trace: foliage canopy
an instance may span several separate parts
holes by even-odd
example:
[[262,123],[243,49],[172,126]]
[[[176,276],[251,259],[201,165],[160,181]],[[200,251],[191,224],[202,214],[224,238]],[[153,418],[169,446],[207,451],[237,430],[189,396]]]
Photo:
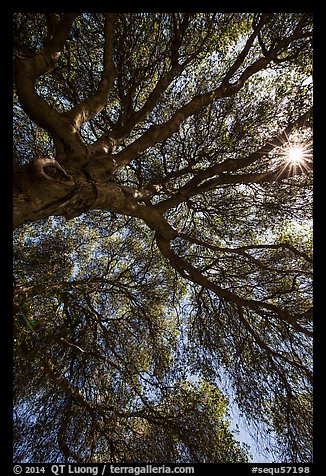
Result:
[[[312,186],[311,144],[312,111],[311,52],[312,22],[310,13],[68,13],[16,13],[13,20],[15,58],[14,65],[14,341],[15,393],[14,445],[16,462],[247,462],[249,449],[239,444],[231,428],[229,404],[237,406],[256,431],[271,461],[308,462],[312,461],[312,323],[311,258]],[[296,161],[289,161],[289,146],[296,146],[303,156]]]

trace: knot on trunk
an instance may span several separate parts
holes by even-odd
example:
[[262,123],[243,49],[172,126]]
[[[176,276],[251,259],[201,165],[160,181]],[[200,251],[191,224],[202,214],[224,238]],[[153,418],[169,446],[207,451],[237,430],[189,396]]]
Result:
[[[49,181],[63,180],[66,182],[74,183],[72,176],[68,175],[64,169],[55,159],[46,157],[38,157],[33,160],[32,165],[35,172],[37,176],[42,177]],[[54,168],[56,172],[54,176],[52,174],[50,175],[44,170],[47,168]]]

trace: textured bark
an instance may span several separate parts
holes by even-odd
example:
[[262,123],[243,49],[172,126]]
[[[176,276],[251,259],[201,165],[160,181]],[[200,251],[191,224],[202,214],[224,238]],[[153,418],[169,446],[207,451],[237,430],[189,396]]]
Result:
[[[15,177],[13,206],[14,217],[13,221],[15,229],[26,222],[47,218],[52,215],[57,216],[63,216],[67,219],[73,218],[88,210],[97,209],[137,217],[145,221],[149,227],[167,239],[175,238],[177,234],[164,218],[162,213],[158,211],[149,203],[145,204],[144,200],[148,200],[155,190],[142,190],[121,186],[113,181],[109,182],[97,181],[91,178],[87,172],[76,172],[73,178],[67,174],[63,168],[55,161],[47,159],[39,159],[24,167],[20,167]],[[40,160],[47,163],[39,167]],[[48,174],[55,173],[55,178]]]

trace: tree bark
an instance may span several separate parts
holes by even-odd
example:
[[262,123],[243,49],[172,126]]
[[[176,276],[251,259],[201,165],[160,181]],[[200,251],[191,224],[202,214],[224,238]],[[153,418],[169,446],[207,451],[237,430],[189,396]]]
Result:
[[[147,201],[150,197],[151,191],[122,186],[113,181],[97,181],[91,178],[87,172],[81,171],[75,171],[73,179],[56,161],[38,158],[26,166],[19,168],[14,178],[13,219],[14,229],[27,222],[47,218],[51,216],[62,216],[68,219],[74,218],[87,211],[94,209],[112,212],[140,218],[154,231],[167,239],[174,239],[178,233],[170,226],[162,214],[158,211]],[[46,166],[40,167],[40,161],[46,162]]]

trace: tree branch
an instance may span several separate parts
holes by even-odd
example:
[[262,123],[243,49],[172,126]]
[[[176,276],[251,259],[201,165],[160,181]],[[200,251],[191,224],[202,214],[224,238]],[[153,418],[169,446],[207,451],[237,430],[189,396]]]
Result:
[[[307,170],[299,167],[293,169],[290,164],[286,166],[281,166],[275,170],[262,173],[257,173],[243,174],[233,175],[221,174],[218,178],[209,180],[204,183],[196,188],[195,194],[202,193],[215,189],[217,185],[241,184],[256,183],[279,182],[285,179],[289,179],[290,177],[302,175],[307,174]],[[310,167],[308,171],[311,171]]]
[[196,238],[184,233],[179,233],[179,237],[184,239],[189,242],[193,243],[216,252],[221,253],[235,254],[241,256],[258,267],[268,271],[287,274],[299,273],[304,274],[310,274],[312,273],[301,269],[283,269],[272,267],[247,253],[248,250],[255,250],[259,249],[264,250],[288,249],[296,255],[306,260],[307,262],[312,263],[313,261],[307,254],[298,250],[292,245],[286,243],[282,243],[273,245],[260,245],[244,246],[235,248],[221,247],[203,241],[203,240]]
[[[253,164],[267,155],[275,148],[281,146],[288,141],[288,136],[295,128],[303,126],[313,113],[312,106],[308,111],[292,122],[279,134],[268,140],[261,148],[241,159],[227,159],[204,170],[196,172],[195,176],[179,189],[177,193],[171,197],[155,205],[157,209],[163,212],[178,205],[182,202],[199,193],[214,189],[217,185],[222,185],[244,183],[256,183],[263,182],[280,181],[289,177],[289,172],[290,166],[286,167],[282,166],[276,170],[263,173],[256,173],[232,175],[231,173],[247,167]],[[299,175],[304,172],[298,166],[296,170],[292,171],[292,175]],[[216,178],[211,178],[216,175],[220,175]],[[205,180],[210,178],[212,180]]]
[[171,67],[169,71],[161,76],[157,82],[154,88],[149,95],[142,108],[137,111],[134,111],[123,124],[116,123],[118,124],[113,129],[113,134],[116,140],[122,140],[130,133],[134,126],[145,120],[147,116],[151,113],[164,92],[174,79],[183,72],[186,67],[194,60],[203,49],[206,41],[209,36],[210,28],[208,28],[207,34],[192,54],[181,64],[179,61],[180,57],[179,53],[179,49],[188,26],[190,18],[190,14],[186,14],[178,29],[175,23],[174,30],[174,36],[171,42]]
[[53,36],[48,42],[46,47],[34,55],[30,56],[17,56],[14,61],[14,77],[18,97],[22,107],[29,117],[37,124],[66,143],[77,153],[85,154],[85,147],[80,138],[76,135],[67,118],[57,112],[36,92],[35,83],[38,77],[51,71],[60,57],[66,41],[69,35],[73,22],[77,15],[76,13],[63,14],[55,29]]
[[268,20],[271,14],[262,14],[262,15],[258,23],[255,27],[253,32],[248,39],[244,47],[237,57],[234,63],[229,69],[222,82],[222,86],[227,85],[234,74],[238,69],[244,61],[249,52],[249,51],[260,32],[262,28]]
[[112,86],[116,72],[113,60],[114,33],[116,17],[116,13],[108,13],[105,18],[104,37],[105,39],[103,61],[103,73],[96,92],[85,100],[64,114],[68,117],[76,131],[80,129],[81,125],[85,122],[88,121],[106,107],[108,94]]
[[221,287],[208,279],[196,268],[176,254],[171,248],[170,241],[165,239],[161,236],[157,235],[156,238],[157,245],[164,256],[168,259],[170,263],[184,278],[211,290],[220,298],[232,302],[236,304],[256,311],[261,310],[270,311],[278,316],[283,321],[289,324],[299,332],[312,337],[312,333],[298,324],[297,320],[300,316],[293,315],[272,304],[250,299],[245,299],[228,290]]
[[[175,112],[169,120],[164,123],[152,126],[139,138],[122,151],[114,155],[114,159],[117,167],[119,168],[129,163],[147,149],[160,142],[164,141],[179,129],[181,123],[188,117],[194,114],[203,107],[207,106],[217,100],[223,98],[232,96],[240,90],[248,79],[250,77],[266,67],[273,59],[274,55],[278,53],[279,49],[275,48],[268,56],[261,57],[245,69],[238,80],[234,83],[222,84],[214,90],[209,92],[197,95],[190,101]],[[292,40],[288,39],[288,42],[282,40],[282,46],[289,44]]]
[[265,351],[272,366],[276,371],[286,385],[287,389],[291,389],[286,379],[286,372],[282,372],[278,367],[274,361],[273,356],[287,363],[291,366],[299,369],[305,373],[310,383],[312,384],[313,380],[312,372],[300,363],[293,360],[287,358],[285,355],[275,351],[263,341],[259,335],[248,322],[244,315],[243,308],[238,305],[237,307],[238,311],[238,315],[240,320],[243,324],[247,331],[250,333],[254,340],[263,351]]
[[[67,40],[73,23],[75,19],[79,14],[77,13],[64,13],[61,17],[59,22],[57,22],[54,28],[53,34],[46,47],[43,51],[43,55],[45,53],[49,56],[62,51]],[[46,73],[39,71],[38,75]]]

